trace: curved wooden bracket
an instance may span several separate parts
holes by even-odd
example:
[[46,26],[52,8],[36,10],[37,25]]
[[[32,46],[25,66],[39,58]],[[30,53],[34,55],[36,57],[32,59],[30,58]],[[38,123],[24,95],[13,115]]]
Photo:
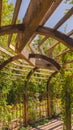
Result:
[[58,63],[53,59],[47,57],[47,56],[39,54],[29,54],[29,58],[40,58],[45,60],[51,63],[51,65],[52,63],[54,67],[55,66],[59,71],[61,68],[62,67],[58,64],[60,63]]
[[42,35],[48,36],[52,37],[61,42],[72,50],[73,50],[73,39],[68,36],[65,34],[61,32],[48,27],[42,27],[40,25],[36,31],[38,33]]
[[0,65],[0,70],[1,70],[8,64],[15,60],[19,59],[19,55],[17,55],[12,57],[11,57],[5,61],[1,64]]

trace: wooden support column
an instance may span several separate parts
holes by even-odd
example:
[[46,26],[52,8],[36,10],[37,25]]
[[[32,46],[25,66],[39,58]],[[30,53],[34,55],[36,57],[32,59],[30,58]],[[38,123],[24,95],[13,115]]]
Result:
[[52,117],[52,113],[51,102],[51,95],[50,92],[51,94],[50,89],[49,85],[50,87],[50,82],[53,77],[59,72],[57,71],[53,73],[52,73],[49,78],[47,82],[47,88],[46,86],[47,92],[47,117],[51,117],[50,118]]
[[24,89],[24,125],[27,126],[29,117],[28,116],[28,87],[29,81],[32,75],[36,70],[38,68],[33,68],[28,74],[26,78]]

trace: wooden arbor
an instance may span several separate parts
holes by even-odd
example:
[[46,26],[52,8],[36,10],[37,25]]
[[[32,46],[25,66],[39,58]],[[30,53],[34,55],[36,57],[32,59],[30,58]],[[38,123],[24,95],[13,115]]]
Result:
[[[17,65],[17,63],[12,61],[18,60],[20,63],[20,67],[21,66],[26,65],[25,66],[29,65],[29,68],[33,68],[34,67],[50,69],[51,67],[51,70],[55,71],[55,68],[51,65],[53,64],[48,63],[46,60],[42,60],[39,56],[37,60],[35,59],[37,58],[31,59],[33,58],[29,58],[29,54],[33,53],[36,54],[37,54],[37,51],[32,44],[32,40],[36,37],[37,34],[42,35],[44,35],[44,37],[41,42],[40,42],[38,46],[39,51],[39,55],[40,54],[47,56],[46,55],[44,52],[43,47],[44,42],[50,37],[56,39],[56,43],[55,43],[47,49],[50,53],[49,52],[49,56],[52,60],[51,52],[52,53],[53,48],[62,42],[67,48],[66,50],[63,50],[63,52],[58,54],[56,57],[62,56],[64,54],[70,51],[73,51],[73,39],[70,37],[73,33],[73,28],[69,33],[65,34],[59,31],[58,32],[59,27],[60,27],[72,16],[73,12],[73,7],[61,18],[53,28],[47,27],[44,26],[44,25],[49,18],[50,18],[57,8],[61,4],[62,0],[54,1],[56,0],[45,0],[45,2],[42,0],[31,0],[25,15],[21,24],[16,24],[16,22],[21,5],[22,1],[23,0],[16,0],[16,3],[12,20],[12,23],[9,25],[1,26],[2,24],[1,20],[2,12],[2,0],[0,0],[0,36],[5,36],[3,35],[7,34],[9,35],[8,40],[8,44],[7,42],[8,47],[16,53],[16,55],[11,54],[6,50],[0,46],[0,51],[5,54],[10,56],[10,60],[9,58],[8,60],[3,62],[0,66],[0,70],[4,67],[9,63],[11,62],[16,65]],[[15,46],[13,46],[11,42],[12,36],[15,32],[16,36]],[[72,60],[68,61],[68,63],[69,63],[73,62],[73,58]],[[29,49],[30,47],[30,52],[26,47],[27,44]],[[61,66],[62,68],[62,66],[59,60],[59,66]],[[56,63],[56,58],[53,60],[55,61],[54,64]],[[21,63],[24,61],[23,65]]]

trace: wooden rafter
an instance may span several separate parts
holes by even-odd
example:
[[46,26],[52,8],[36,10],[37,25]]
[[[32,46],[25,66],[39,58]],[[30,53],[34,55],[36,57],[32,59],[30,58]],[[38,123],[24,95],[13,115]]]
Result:
[[56,42],[48,48],[48,51],[55,47],[55,46],[59,44],[58,40],[57,42]]
[[73,34],[73,30],[72,30],[66,34],[68,35],[66,36],[71,36]]
[[[59,5],[61,2],[61,0],[59,0],[54,2],[53,2],[51,6],[48,10],[46,14],[43,18],[41,22],[40,21],[40,25],[44,25],[44,24],[50,17]],[[45,40],[45,37],[41,42],[41,44],[40,42],[38,46],[40,51],[42,50],[43,51],[41,46],[47,38],[47,36]],[[29,46],[33,53],[35,53],[35,51],[32,45],[29,45]],[[43,52],[43,54],[44,54],[44,53]]]
[[48,10],[46,14],[43,18],[41,22],[40,21],[40,25],[44,25],[45,23],[50,17],[54,12],[59,5],[62,1],[63,0],[57,0],[55,1],[54,1]]
[[[13,24],[15,24],[18,16],[19,11],[21,4],[22,0],[17,0],[16,3],[13,16],[12,23]],[[10,34],[8,38],[8,46],[9,46],[12,38],[12,34]]]
[[69,20],[69,18],[73,13],[73,6],[66,15],[56,24],[54,28],[55,30],[59,28],[68,18]]
[[24,26],[25,24],[25,30],[22,41],[21,42],[20,44],[18,40],[17,44],[16,49],[17,52],[21,52],[22,50],[30,39],[33,34],[37,28],[45,14],[46,14],[47,11],[50,7],[54,0],[48,0],[50,1],[46,0],[45,1],[45,2],[42,0],[36,1],[38,0],[34,0],[30,1],[30,3],[24,18],[23,21]]
[[40,27],[37,29],[37,33],[47,36],[51,35],[49,36],[52,37],[57,40],[61,42],[71,49],[72,51],[73,49],[73,39],[63,33],[58,31],[51,28],[45,27]]
[[61,56],[62,56],[68,52],[72,51],[68,48],[69,49],[65,49],[63,52],[59,53],[56,57],[57,58]]
[[1,47],[0,46],[0,51],[8,55],[8,56],[12,56],[10,57],[15,56],[13,54],[9,52],[5,49]]
[[1,27],[1,23],[2,11],[2,0],[0,0],[0,25]]

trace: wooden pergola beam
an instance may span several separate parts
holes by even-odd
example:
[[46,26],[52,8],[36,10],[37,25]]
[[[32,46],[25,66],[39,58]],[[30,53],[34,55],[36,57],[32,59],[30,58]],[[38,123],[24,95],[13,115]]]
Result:
[[73,13],[73,6],[66,15],[57,23],[54,27],[55,30],[59,28],[66,20],[70,18]]
[[73,50],[73,39],[63,33],[58,31],[51,28],[45,27],[40,27],[42,26],[38,27],[38,29],[36,31],[37,33],[47,36],[51,35],[49,36],[61,42],[72,50]]
[[[44,24],[50,17],[59,5],[61,2],[61,0],[59,0],[54,2],[53,2],[51,6],[48,10],[44,17],[40,23],[40,25],[44,25]],[[47,36],[45,40],[45,38],[40,42],[38,46],[40,51],[42,50],[43,51],[41,47],[42,43],[43,44],[46,39],[47,41]],[[30,42],[29,46],[33,53],[35,53],[36,52]],[[43,52],[43,54],[44,54],[44,53]]]
[[[13,24],[15,24],[18,16],[19,11],[21,4],[22,0],[16,0],[16,3],[13,16],[12,23]],[[8,46],[9,46],[12,38],[12,34],[10,34],[8,38]]]
[[17,52],[21,52],[27,43],[28,42],[35,31],[40,23],[42,19],[46,13],[47,11],[50,7],[54,0],[45,0],[45,2],[42,0],[37,1],[39,0],[33,0],[31,1],[30,2],[30,3],[24,18],[23,21],[24,26],[25,24],[25,31],[21,42],[20,44],[18,40],[17,44],[16,49]]
[[0,28],[0,37],[2,35],[9,34],[12,33],[10,34],[14,33],[18,33],[24,31],[24,27],[25,28],[23,24],[16,24],[12,25],[2,26]]

